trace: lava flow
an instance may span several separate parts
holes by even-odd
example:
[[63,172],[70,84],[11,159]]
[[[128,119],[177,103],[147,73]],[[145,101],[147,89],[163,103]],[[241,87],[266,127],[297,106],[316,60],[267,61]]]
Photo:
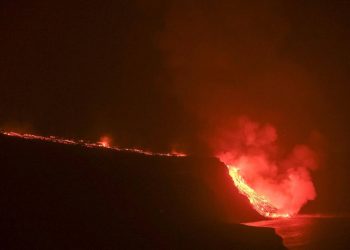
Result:
[[161,156],[170,157],[182,157],[186,156],[186,154],[178,152],[174,150],[170,153],[163,153],[153,152],[145,150],[134,148],[122,148],[111,146],[108,137],[103,137],[101,141],[96,143],[93,143],[82,140],[65,139],[54,136],[44,136],[29,134],[27,133],[23,134],[15,132],[0,132],[0,133],[4,135],[13,137],[17,137],[30,140],[36,140],[52,142],[59,143],[63,144],[78,145],[84,146],[90,148],[95,148],[100,147],[107,148],[112,150],[128,152],[132,152],[147,155]]
[[233,166],[227,165],[228,169],[229,169],[229,173],[235,185],[241,194],[246,195],[249,200],[255,210],[261,215],[268,218],[287,218],[291,217],[291,214],[287,213],[280,213],[276,207],[274,207],[268,199],[262,195],[256,192],[253,188],[249,186],[240,174],[239,169]]

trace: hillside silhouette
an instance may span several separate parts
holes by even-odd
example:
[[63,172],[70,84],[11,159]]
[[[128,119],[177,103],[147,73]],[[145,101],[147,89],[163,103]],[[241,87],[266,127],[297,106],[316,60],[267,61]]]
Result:
[[170,157],[150,156],[127,152],[118,152],[102,148],[89,148],[79,145],[70,145],[17,138],[0,135],[0,220],[2,249],[218,249],[283,249],[281,239],[275,235],[272,229],[259,229],[237,224],[239,222],[262,219],[250,206],[246,198],[238,193],[229,175],[226,167],[215,158],[195,157]]

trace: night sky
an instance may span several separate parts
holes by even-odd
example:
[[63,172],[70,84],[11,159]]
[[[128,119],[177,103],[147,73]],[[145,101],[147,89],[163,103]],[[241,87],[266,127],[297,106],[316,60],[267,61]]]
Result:
[[319,198],[314,204],[316,209],[324,211],[350,211],[350,199],[348,189],[350,145],[350,1],[242,1],[174,1],[86,1],[2,0],[0,4],[0,127],[5,130],[12,130],[96,141],[100,136],[109,135],[115,144],[125,147],[135,146],[158,151],[167,151],[174,148],[189,153],[210,154],[214,147],[209,143],[217,131],[230,129],[230,121],[243,115],[261,123],[270,123],[276,126],[282,146],[288,148],[297,143],[306,143],[312,145],[320,157],[320,169],[313,174]]

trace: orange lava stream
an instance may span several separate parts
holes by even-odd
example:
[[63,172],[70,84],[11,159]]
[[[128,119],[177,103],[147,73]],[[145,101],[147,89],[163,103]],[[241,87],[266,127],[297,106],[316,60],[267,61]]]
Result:
[[36,140],[52,142],[64,144],[76,145],[80,145],[91,148],[99,148],[97,147],[107,148],[113,150],[125,152],[132,152],[147,155],[159,156],[170,157],[182,157],[186,156],[186,154],[174,151],[170,153],[160,153],[134,148],[121,148],[110,146],[109,143],[103,142],[105,141],[95,143],[87,142],[83,140],[79,140],[65,139],[54,136],[42,136],[30,134],[25,133],[25,134],[18,133],[14,132],[0,132],[2,134],[7,136],[23,138],[23,139]]
[[272,205],[270,201],[264,196],[256,192],[253,188],[249,186],[239,172],[239,168],[236,167],[231,165],[227,165],[228,169],[229,169],[229,173],[240,193],[246,196],[249,200],[254,209],[261,215],[268,218],[287,218],[291,217],[291,215],[287,213],[280,213],[276,207]]

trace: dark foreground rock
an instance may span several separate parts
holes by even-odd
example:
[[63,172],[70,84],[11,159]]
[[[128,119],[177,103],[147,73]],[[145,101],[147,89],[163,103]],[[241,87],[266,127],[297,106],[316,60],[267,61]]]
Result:
[[91,149],[80,146],[26,140],[0,135],[0,209],[1,249],[219,249],[283,249],[281,242],[272,229],[258,229],[232,223],[236,222],[261,219],[251,208],[246,199],[236,191],[225,167],[214,158],[198,158],[194,157],[176,158],[147,156],[131,153],[126,153],[97,148]]

